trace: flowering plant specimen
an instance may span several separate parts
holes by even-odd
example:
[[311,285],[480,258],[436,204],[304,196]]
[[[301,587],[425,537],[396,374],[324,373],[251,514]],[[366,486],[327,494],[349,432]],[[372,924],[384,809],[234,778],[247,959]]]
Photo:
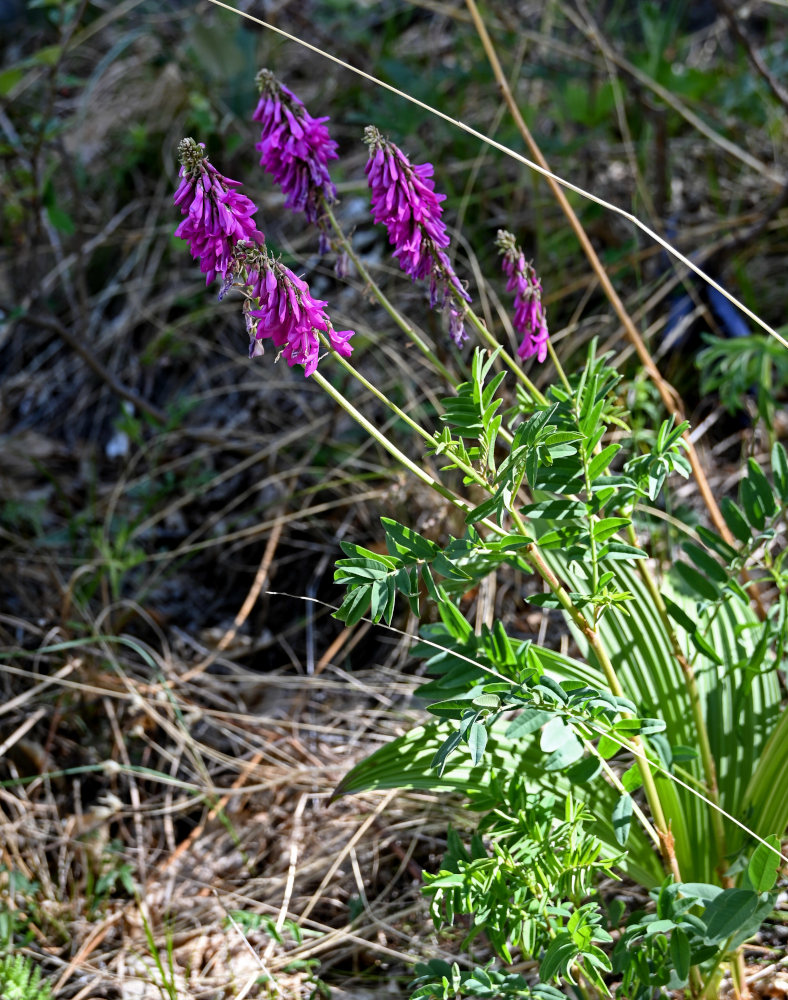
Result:
[[353,351],[349,341],[353,334],[352,330],[335,331],[325,308],[327,302],[312,297],[307,283],[279,261],[274,259],[266,247],[239,244],[236,254],[236,263],[245,274],[242,279],[249,302],[245,310],[250,338],[250,358],[263,354],[262,341],[269,338],[290,367],[301,363],[308,378],[317,368],[322,340],[343,357],[349,357]]
[[329,174],[327,162],[337,158],[337,145],[331,138],[325,124],[329,117],[313,118],[298,97],[283,84],[266,68],[256,75],[260,97],[252,119],[262,124],[261,136],[255,147],[261,154],[260,165],[273,176],[286,195],[285,206],[295,211],[302,211],[309,222],[321,223],[323,202],[330,204],[336,200],[336,189]]
[[[255,207],[210,165],[193,139],[182,142],[182,181],[175,200],[187,217],[179,228],[205,272],[241,290],[252,359],[270,342],[289,366],[298,365],[401,465],[457,510],[459,536],[438,540],[384,517],[385,552],[344,540],[334,579],[347,590],[336,616],[352,628],[364,618],[392,623],[398,593],[425,623],[416,653],[434,677],[418,691],[436,718],[360,762],[342,781],[338,793],[397,786],[460,789],[484,816],[469,851],[453,833],[441,869],[424,877],[436,927],[467,914],[486,938],[501,966],[467,971],[432,963],[419,970],[414,1000],[446,995],[509,995],[549,1000],[580,975],[597,996],[608,995],[611,976],[622,983],[620,996],[635,1000],[669,984],[700,1000],[717,991],[722,963],[741,961],[737,950],[774,907],[780,836],[788,821],[788,788],[766,747],[788,744],[775,668],[786,647],[786,616],[757,618],[738,572],[761,549],[783,605],[788,585],[782,563],[768,550],[788,509],[788,457],[778,444],[773,451],[774,487],[754,462],[742,483],[739,503],[722,508],[731,543],[701,525],[664,581],[655,573],[638,533],[633,497],[657,498],[673,472],[686,477],[693,470],[681,453],[687,422],[664,420],[644,455],[634,445],[617,387],[621,376],[591,342],[579,372],[566,372],[550,347],[541,281],[512,234],[502,229],[496,238],[521,340],[518,358],[550,359],[561,381],[543,394],[470,308],[470,296],[450,264],[448,235],[430,163],[416,164],[372,125],[365,130],[373,220],[386,226],[395,257],[413,281],[429,280],[431,307],[445,310],[454,342],[463,344],[467,320],[493,351],[475,348],[467,381],[458,381],[377,286],[330,208],[337,195],[326,166],[337,154],[322,119],[312,119],[296,96],[264,70],[256,119],[262,123],[261,162],[285,191],[287,205],[318,225],[321,238],[350,254],[368,289],[453,389],[440,403],[442,430],[428,428],[350,364],[345,372],[442,458],[439,472],[417,463],[317,368],[322,350],[349,358],[353,330],[334,330],[324,302],[269,249],[251,219]],[[497,570],[534,576],[528,603],[561,610],[579,638],[573,656],[506,630],[502,619],[471,624],[469,598]],[[641,911],[611,920],[595,880],[619,868],[652,892],[660,921]],[[750,817],[759,845],[747,862],[740,832],[724,825],[737,814]],[[536,960],[537,984],[507,970],[515,947]],[[720,715],[742,720],[735,738],[721,739]],[[732,857],[747,868],[747,881],[733,885]],[[756,649],[767,667],[744,677]],[[505,382],[507,371],[519,381],[514,397]],[[440,477],[455,470],[453,486]],[[687,781],[673,772],[678,760]]]
[[448,310],[450,334],[459,347],[468,338],[463,325],[464,303],[470,303],[470,297],[457,276],[445,251],[450,242],[442,216],[441,203],[446,196],[435,192],[432,163],[412,164],[404,153],[373,126],[368,126],[365,131],[365,141],[369,147],[370,156],[365,169],[372,194],[371,200],[374,222],[385,224],[401,268],[415,280],[430,279],[430,304]]
[[513,325],[523,338],[517,352],[522,360],[535,355],[541,364],[546,359],[548,347],[548,332],[545,310],[541,299],[542,285],[531,263],[527,261],[513,234],[500,229],[495,242],[503,255],[502,267],[508,278],[506,290],[515,293],[515,309]]
[[223,176],[208,160],[204,145],[185,137],[178,145],[181,181],[173,199],[185,217],[176,230],[175,235],[189,242],[192,256],[200,261],[200,269],[206,276],[206,284],[210,284],[217,276],[225,277],[229,269],[234,247],[240,239],[259,245],[264,241],[264,234],[257,230],[253,218],[257,208],[250,199],[238,191],[241,182]]

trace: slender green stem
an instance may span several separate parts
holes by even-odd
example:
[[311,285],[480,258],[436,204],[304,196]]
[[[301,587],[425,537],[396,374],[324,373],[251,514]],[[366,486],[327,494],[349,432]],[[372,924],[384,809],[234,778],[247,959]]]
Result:
[[585,506],[588,523],[592,574],[592,593],[596,596],[599,586],[599,565],[598,552],[594,529],[594,516],[589,506],[593,497],[591,480],[589,474],[589,464],[586,449],[587,442],[583,441],[580,450],[587,501]]
[[548,337],[547,344],[548,352],[566,392],[571,396],[572,394],[572,390],[567,376],[562,364],[559,359],[549,338]]
[[[431,445],[435,443],[432,435],[392,401],[387,395],[380,390],[344,358],[340,355],[334,354],[335,360],[339,362],[346,371],[359,382],[373,395],[385,405],[402,420],[424,440]],[[480,486],[489,489],[489,485],[481,474],[471,466],[464,462],[457,456],[451,454],[451,460],[464,475]],[[325,338],[321,337],[321,341],[328,346]]]
[[[616,697],[624,697],[624,692],[608,654],[597,632],[573,602],[565,589],[544,560],[535,543],[530,543],[521,551],[528,562],[548,584],[571,619],[584,636],[593,650],[604,673],[611,691]],[[636,758],[644,789],[660,838],[663,857],[677,881],[681,881],[676,857],[672,847],[673,841],[650,765],[646,757],[640,737],[634,736],[631,741],[640,751]]]
[[394,306],[385,295],[371,275],[344,232],[330,206],[324,200],[323,208],[342,247],[352,261],[371,292],[396,324],[419,349],[450,385],[456,387],[458,381],[440,360],[418,332]]
[[[324,390],[337,403],[375,440],[405,468],[420,480],[463,512],[468,513],[472,507],[435,479],[420,466],[415,463],[396,446],[350,403],[319,371],[315,371],[311,376]],[[496,532],[504,534],[501,529],[496,527]]]

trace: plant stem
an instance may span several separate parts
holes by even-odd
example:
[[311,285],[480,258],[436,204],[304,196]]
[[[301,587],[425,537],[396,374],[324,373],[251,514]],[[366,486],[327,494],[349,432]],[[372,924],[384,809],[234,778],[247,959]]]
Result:
[[473,508],[435,479],[420,466],[415,463],[398,448],[349,402],[319,371],[315,371],[311,376],[331,398],[347,412],[365,431],[387,451],[406,469],[428,486],[461,510],[466,513]]
[[[376,387],[341,355],[335,354],[335,358],[349,374],[362,384],[367,390],[385,405],[402,420],[424,440],[431,445],[435,443],[432,435],[392,401],[388,396]],[[451,460],[464,475],[480,486],[490,489],[484,478],[471,466],[462,461],[458,456],[451,454]],[[321,341],[328,346],[326,340],[321,336]]]
[[572,390],[565,371],[548,336],[547,344],[548,352],[566,392],[570,395],[572,395]]
[[444,365],[416,330],[389,300],[372,277],[361,259],[346,236],[331,207],[323,200],[323,208],[342,247],[352,261],[371,292],[396,324],[417,347],[451,386],[456,387],[458,381]]
[[[585,489],[587,498],[585,505],[588,523],[592,574],[592,593],[596,595],[599,585],[599,563],[597,545],[594,530],[594,516],[590,508],[593,499],[592,486],[589,474],[589,464],[587,452],[587,441],[583,441],[580,450],[580,455],[582,463]],[[576,418],[579,423],[579,415],[576,414]]]
[[[597,632],[573,602],[565,589],[544,560],[535,543],[531,543],[521,550],[530,565],[546,581],[573,622],[589,643],[604,673],[611,691],[616,697],[625,697],[624,692],[611,661]],[[645,755],[645,750],[640,736],[632,736],[631,743],[640,750],[636,757],[644,789],[660,839],[663,859],[677,881],[681,881],[677,860],[673,848],[673,838],[668,825],[650,765]]]

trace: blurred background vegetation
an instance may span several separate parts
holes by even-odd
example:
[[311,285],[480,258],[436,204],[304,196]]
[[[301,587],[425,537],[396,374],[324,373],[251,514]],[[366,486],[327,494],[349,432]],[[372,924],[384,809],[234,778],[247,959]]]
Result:
[[[244,18],[204,1],[1,0],[0,5],[0,614],[0,822],[0,952],[23,948],[40,963],[57,997],[304,995],[405,991],[407,957],[452,953],[453,941],[433,939],[418,892],[418,872],[440,853],[423,794],[325,803],[351,763],[407,724],[411,686],[406,639],[364,625],[347,632],[328,616],[338,599],[330,570],[342,537],[375,546],[378,514],[415,513],[418,528],[443,538],[457,527],[303,377],[266,356],[250,364],[238,300],[216,301],[175,232],[176,143],[186,134],[204,142],[217,169],[244,182],[268,241],[329,305],[336,326],[357,329],[355,360],[385,392],[430,426],[442,389],[353,277],[343,284],[317,253],[317,233],[282,209],[283,198],[257,166],[254,73],[267,65],[318,115],[329,115],[341,158],[333,168],[341,219],[375,275],[458,373],[464,366],[418,288],[403,279],[368,214],[363,127],[373,122],[417,161],[431,160],[455,237],[456,264],[488,326],[514,345],[493,239],[502,225],[515,232],[542,276],[553,342],[565,360],[595,336],[617,356],[644,443],[661,418],[659,399],[643,376],[545,183],[513,160],[403,99]],[[733,31],[724,2],[488,3],[484,15],[526,119],[555,172],[632,212],[668,238],[772,325],[784,329],[788,246],[787,8],[774,0],[749,4]],[[569,196],[664,372],[680,389],[719,494],[735,486],[744,454],[759,455],[787,431],[785,355],[618,215]],[[522,149],[463,4],[449,0],[272,0],[236,5],[518,150]],[[515,581],[498,591],[498,614],[515,633],[561,635],[560,619],[524,613]],[[677,492],[671,515],[698,517]],[[372,401],[357,401],[373,421],[385,420]]]

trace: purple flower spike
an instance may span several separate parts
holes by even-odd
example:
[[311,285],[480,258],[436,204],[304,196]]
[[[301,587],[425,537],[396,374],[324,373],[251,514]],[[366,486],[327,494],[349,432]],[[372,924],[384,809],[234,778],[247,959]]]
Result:
[[548,347],[548,331],[544,307],[541,300],[542,286],[531,263],[526,261],[521,249],[517,244],[514,235],[504,230],[498,230],[496,244],[503,255],[502,267],[508,278],[506,290],[515,293],[515,310],[513,326],[524,337],[517,352],[521,360],[536,355],[538,363],[542,363],[546,359]]
[[314,118],[307,112],[302,102],[268,70],[262,69],[256,77],[261,96],[252,118],[262,124],[261,137],[255,148],[261,153],[260,165],[273,176],[286,195],[285,206],[295,211],[303,211],[308,221],[320,224],[323,201],[331,205],[336,199],[336,188],[331,180],[327,166],[328,160],[337,159],[337,144],[331,139],[325,124],[329,117]]
[[208,160],[203,145],[190,138],[184,138],[178,145],[181,181],[173,200],[185,217],[176,230],[175,235],[189,242],[192,256],[200,261],[200,270],[207,275],[205,284],[210,284],[217,275],[226,278],[235,245],[241,240],[262,245],[265,236],[256,229],[253,217],[256,207],[250,199],[236,190],[241,183],[222,176]]
[[432,163],[412,164],[404,153],[373,126],[365,128],[365,140],[371,152],[365,169],[372,194],[371,200],[374,222],[385,224],[401,267],[413,280],[430,278],[430,305],[449,312],[449,333],[459,347],[467,338],[463,322],[465,311],[464,303],[470,303],[471,299],[455,272],[445,251],[450,242],[442,216],[441,203],[447,196],[435,193]]
[[270,338],[289,366],[303,364],[307,378],[316,370],[321,347],[319,334],[323,335],[332,349],[344,357],[349,357],[353,349],[348,340],[355,334],[352,330],[335,331],[325,310],[326,302],[313,298],[306,283],[269,254],[266,248],[240,244],[235,255],[235,269],[246,272],[247,291],[252,304],[245,311],[250,338],[250,358],[263,354],[262,341]]

